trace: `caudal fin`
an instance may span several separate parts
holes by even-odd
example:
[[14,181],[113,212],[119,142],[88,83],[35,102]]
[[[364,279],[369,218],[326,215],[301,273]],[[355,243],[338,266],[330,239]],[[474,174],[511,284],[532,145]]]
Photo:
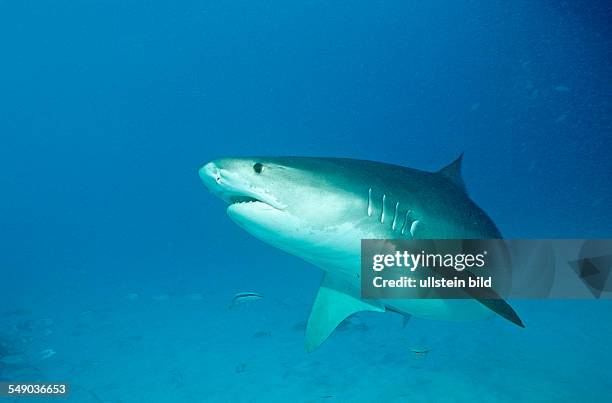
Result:
[[500,298],[501,299],[477,299],[477,301],[493,311],[504,318],[521,327],[521,328],[525,328],[525,326],[520,318],[514,309],[504,300]]

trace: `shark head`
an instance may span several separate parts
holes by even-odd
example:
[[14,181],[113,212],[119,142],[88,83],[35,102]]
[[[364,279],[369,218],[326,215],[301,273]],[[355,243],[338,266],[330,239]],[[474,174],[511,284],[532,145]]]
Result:
[[[225,158],[212,161],[203,166],[199,171],[200,177],[210,191],[228,203],[227,213],[231,219],[248,232],[267,243],[311,261],[317,260],[317,251],[326,250],[325,254],[337,254],[342,247],[334,248],[333,243],[338,241],[337,234],[352,221],[346,218],[358,211],[364,211],[362,198],[345,188],[342,182],[346,180],[323,160],[293,157],[277,158],[264,157],[260,158]],[[313,246],[326,244],[326,249]]]

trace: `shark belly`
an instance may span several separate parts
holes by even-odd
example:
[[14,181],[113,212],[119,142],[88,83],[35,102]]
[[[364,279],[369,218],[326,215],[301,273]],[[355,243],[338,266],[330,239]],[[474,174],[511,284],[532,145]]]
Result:
[[[361,239],[389,239],[396,238],[397,234],[380,225],[364,220],[348,222],[322,230],[310,228],[306,223],[300,222],[298,218],[290,216],[264,205],[257,209],[250,206],[236,205],[228,209],[228,214],[236,223],[254,236],[267,243],[286,252],[298,257],[319,268],[328,276],[334,279],[334,287],[337,291],[348,295],[356,299],[361,299],[361,284],[360,275],[361,267],[360,246]],[[475,300],[410,299],[375,300],[373,303],[399,313],[427,319],[459,321],[468,320],[475,320],[491,317],[493,313]],[[251,224],[253,214],[265,214],[293,230],[272,233]],[[246,221],[250,225],[243,225]]]

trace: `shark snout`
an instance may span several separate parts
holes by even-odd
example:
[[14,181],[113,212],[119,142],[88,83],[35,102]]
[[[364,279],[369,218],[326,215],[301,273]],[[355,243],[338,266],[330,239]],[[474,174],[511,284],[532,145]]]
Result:
[[229,202],[231,201],[231,196],[241,195],[244,193],[249,193],[244,188],[243,182],[238,174],[224,167],[223,161],[219,161],[215,160],[208,163],[201,167],[198,172],[201,179],[204,184],[212,193]]
[[[255,185],[248,178],[249,171],[247,174],[237,169],[236,164],[232,164],[232,160],[215,160],[208,163],[201,167],[198,172],[201,179],[204,184],[212,193],[231,204],[236,202],[253,201],[258,201],[269,205],[277,209],[283,209],[287,206],[281,203],[266,190]],[[250,163],[247,167],[252,170]]]
[[207,187],[212,191],[221,181],[221,172],[214,162],[209,162],[199,169],[199,175],[202,180]]

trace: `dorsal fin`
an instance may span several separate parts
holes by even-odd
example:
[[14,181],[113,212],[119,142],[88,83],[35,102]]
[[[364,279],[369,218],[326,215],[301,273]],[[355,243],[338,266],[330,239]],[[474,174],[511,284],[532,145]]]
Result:
[[449,164],[438,171],[437,173],[449,180],[457,186],[464,191],[467,191],[462,177],[461,170],[463,155],[463,153],[461,153],[458,158]]

